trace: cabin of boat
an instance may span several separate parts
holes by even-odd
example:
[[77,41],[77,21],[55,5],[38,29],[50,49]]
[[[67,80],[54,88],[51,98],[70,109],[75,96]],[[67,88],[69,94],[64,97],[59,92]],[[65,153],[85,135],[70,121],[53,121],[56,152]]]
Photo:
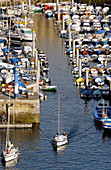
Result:
[[51,144],[55,147],[61,146],[67,144],[68,142],[67,136],[65,132],[61,134],[56,133],[58,134],[57,135],[53,137],[52,142],[51,140]]

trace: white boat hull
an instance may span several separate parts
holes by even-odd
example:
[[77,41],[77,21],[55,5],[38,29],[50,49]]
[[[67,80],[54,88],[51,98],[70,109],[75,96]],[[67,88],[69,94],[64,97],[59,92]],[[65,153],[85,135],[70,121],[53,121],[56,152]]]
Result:
[[11,161],[12,160],[18,158],[18,149],[11,149],[13,150],[9,153],[8,153],[5,151],[3,151],[3,158],[5,162]]
[[51,144],[55,147],[62,146],[69,143],[68,142],[67,136],[61,135],[57,136],[59,135],[55,136],[51,142]]
[[57,142],[58,141],[52,141],[52,145],[56,147],[62,146],[68,143],[68,141],[66,139],[65,141],[61,141]]

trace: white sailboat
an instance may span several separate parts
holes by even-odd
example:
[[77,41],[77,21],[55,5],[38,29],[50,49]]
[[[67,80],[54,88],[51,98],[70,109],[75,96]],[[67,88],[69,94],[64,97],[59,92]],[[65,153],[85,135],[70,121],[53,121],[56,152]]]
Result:
[[53,138],[51,142],[51,144],[55,147],[63,146],[64,145],[68,143],[68,139],[66,133],[65,132],[61,134],[60,131],[60,93],[58,96],[58,132]]
[[[16,149],[10,141],[9,138],[10,135],[9,134],[10,118],[10,108],[9,108],[8,119],[7,133],[6,136],[6,144],[5,148],[2,153],[3,159],[5,162],[11,161],[18,158],[18,146]],[[9,107],[10,107],[10,91],[9,93]]]

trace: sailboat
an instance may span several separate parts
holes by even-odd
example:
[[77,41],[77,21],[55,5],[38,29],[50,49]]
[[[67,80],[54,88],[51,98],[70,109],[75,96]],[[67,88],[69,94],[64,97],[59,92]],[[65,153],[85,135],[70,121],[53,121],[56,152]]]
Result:
[[65,132],[61,134],[60,131],[60,93],[58,96],[58,132],[53,138],[51,142],[51,144],[55,147],[63,146],[64,145],[68,143],[68,141],[67,134]]
[[11,161],[18,158],[18,146],[16,149],[10,141],[9,138],[10,135],[9,134],[10,118],[10,90],[9,92],[9,106],[8,121],[7,130],[6,139],[6,143],[5,148],[2,152],[2,156],[4,161],[6,162]]

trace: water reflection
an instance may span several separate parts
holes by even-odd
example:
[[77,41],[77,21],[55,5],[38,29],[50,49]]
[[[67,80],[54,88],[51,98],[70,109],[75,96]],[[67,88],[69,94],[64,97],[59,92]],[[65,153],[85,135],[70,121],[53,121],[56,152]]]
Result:
[[85,106],[84,110],[87,111],[88,109],[88,100],[85,100]]
[[61,154],[65,152],[67,148],[68,144],[65,145],[57,147],[53,147],[53,149],[56,153]]
[[3,165],[5,169],[6,170],[10,170],[16,166],[18,162],[18,158],[15,159],[7,162],[4,162],[3,158],[2,160],[1,160]]
[[102,127],[102,123],[98,121],[97,122],[94,118],[94,124],[96,128],[96,130],[102,130],[103,128]]
[[103,133],[102,137],[104,142],[108,140],[109,138],[111,141],[111,131],[103,131]]

